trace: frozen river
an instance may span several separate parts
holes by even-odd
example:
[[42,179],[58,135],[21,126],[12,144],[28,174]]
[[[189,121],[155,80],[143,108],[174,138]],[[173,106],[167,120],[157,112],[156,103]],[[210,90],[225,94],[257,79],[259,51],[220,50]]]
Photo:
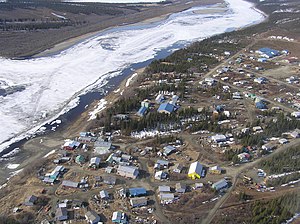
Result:
[[[0,58],[0,151],[12,143],[33,133],[46,122],[53,120],[60,114],[67,112],[71,108],[78,104],[78,96],[90,91],[95,86],[104,86],[110,78],[120,75],[124,69],[133,64],[140,63],[156,57],[158,52],[171,46],[178,45],[183,46],[188,43],[231,30],[240,28],[260,22],[264,19],[263,15],[252,7],[250,3],[240,0],[227,0],[227,10],[220,13],[213,13],[213,9],[206,13],[198,13],[198,9],[217,8],[224,5],[214,5],[206,7],[193,8],[179,13],[172,14],[165,20],[147,25],[132,25],[116,28],[103,32],[76,45],[56,55],[33,59],[15,60]],[[1,94],[1,90],[9,90],[9,94]]]

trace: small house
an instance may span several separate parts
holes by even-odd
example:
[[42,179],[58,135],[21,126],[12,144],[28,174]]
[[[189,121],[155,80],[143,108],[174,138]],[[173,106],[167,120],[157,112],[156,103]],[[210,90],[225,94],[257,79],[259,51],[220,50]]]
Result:
[[158,104],[162,103],[164,100],[165,99],[163,94],[158,94],[156,98],[155,97],[155,102]]
[[156,180],[160,180],[167,179],[168,173],[167,173],[163,171],[158,171],[156,172],[155,173],[154,177]]
[[296,130],[292,132],[291,131],[290,136],[293,138],[299,138],[300,136],[300,134],[298,130]]
[[138,177],[139,173],[139,171],[137,167],[131,166],[125,166],[119,165],[117,170],[117,174],[124,177],[136,179]]
[[180,183],[176,183],[175,188],[176,192],[179,193],[185,193],[186,191],[186,184]]
[[179,163],[178,163],[176,164],[175,165],[173,171],[173,172],[177,173],[181,173],[183,169],[183,165]]
[[101,190],[99,194],[101,199],[105,200],[109,199],[109,195],[107,191],[105,190]]
[[198,161],[195,162],[190,165],[190,167],[188,173],[188,177],[192,178],[190,179],[194,179],[199,178],[200,179],[202,173],[203,167]]
[[267,108],[267,107],[263,101],[259,101],[255,103],[256,108],[262,110],[268,109]]
[[175,152],[176,148],[172,146],[168,145],[169,146],[166,146],[162,149],[164,149],[163,155],[166,156],[170,155],[171,153]]
[[63,207],[58,207],[56,210],[55,217],[56,221],[64,221],[69,219],[68,214],[67,208]]
[[128,222],[128,218],[126,214],[122,212],[118,211],[114,212],[113,211],[112,222],[114,223],[118,223],[127,224]]
[[165,169],[169,167],[169,161],[163,160],[157,160],[156,164],[154,165],[154,169],[159,169],[157,170],[161,169]]
[[226,136],[222,134],[218,134],[211,137],[211,138],[213,142],[217,143],[226,141]]
[[140,107],[140,108],[136,114],[138,115],[136,116],[144,117],[142,116],[146,115],[147,109],[147,107],[144,106]]
[[147,204],[147,198],[145,197],[141,197],[137,198],[132,198],[130,199],[130,203],[132,207],[139,207],[146,206]]
[[82,165],[85,161],[85,160],[84,156],[80,155],[78,155],[77,157],[76,155],[75,161],[77,164]]
[[31,195],[25,199],[24,205],[27,206],[33,206],[36,202],[38,198],[36,196],[32,195]]
[[276,145],[272,143],[268,143],[263,145],[262,144],[262,149],[267,151],[271,151],[275,149],[276,147]]
[[80,143],[80,142],[75,141],[71,140],[69,140],[65,142],[63,146],[63,149],[68,150],[73,150],[79,147]]
[[91,210],[92,211],[88,211],[85,215],[85,217],[89,224],[98,224],[98,221],[99,223],[101,219],[100,218],[100,217],[95,211]]
[[262,132],[263,130],[261,126],[256,126],[252,128],[254,132]]
[[292,112],[291,115],[296,118],[300,118],[300,111],[294,111],[296,112]]
[[164,204],[172,203],[174,201],[175,197],[173,193],[160,193],[159,198],[160,196],[161,203]]
[[106,184],[111,185],[115,185],[116,183],[116,178],[113,176],[104,176],[103,178],[103,182]]
[[148,193],[147,192],[145,188],[129,188],[128,190],[130,198],[131,197],[135,197],[144,196]]
[[90,167],[94,169],[101,167],[100,166],[101,159],[98,157],[94,157],[90,159],[90,162],[89,167]]
[[248,162],[250,158],[251,157],[249,153],[244,152],[240,154],[238,154],[238,158],[240,161],[241,162]]
[[287,139],[283,138],[281,139],[280,139],[277,141],[281,144],[287,144],[289,141]]
[[222,170],[219,166],[214,166],[209,168],[209,173],[214,174],[221,174]]
[[221,180],[213,184],[212,187],[214,189],[217,191],[219,191],[223,189],[228,188],[228,183],[225,179],[221,179]]

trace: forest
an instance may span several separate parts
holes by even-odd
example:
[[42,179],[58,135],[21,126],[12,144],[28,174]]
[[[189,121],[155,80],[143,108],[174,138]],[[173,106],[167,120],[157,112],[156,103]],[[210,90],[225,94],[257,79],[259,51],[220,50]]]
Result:
[[278,198],[275,198],[271,200],[267,201],[256,201],[252,206],[252,212],[251,223],[256,224],[278,224],[283,223],[292,217],[293,217],[296,212],[299,212],[300,207],[299,206],[299,194],[297,193],[293,193],[291,194],[287,194]]

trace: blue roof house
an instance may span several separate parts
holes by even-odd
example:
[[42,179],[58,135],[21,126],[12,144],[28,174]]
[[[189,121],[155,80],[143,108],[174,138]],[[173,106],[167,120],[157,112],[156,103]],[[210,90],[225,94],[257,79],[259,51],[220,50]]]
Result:
[[266,109],[267,109],[267,106],[261,101],[257,102],[256,101],[255,107],[256,105],[256,108],[261,110]]
[[269,48],[261,48],[256,52],[262,55],[264,57],[268,58],[272,58],[279,55],[279,51]]
[[137,115],[141,117],[142,117],[146,114],[147,110],[147,107],[143,106],[138,110]]
[[147,194],[147,192],[145,188],[130,188],[128,189],[129,195],[130,197],[134,197],[143,196]]
[[159,113],[163,113],[170,114],[173,112],[175,107],[173,107],[175,106],[169,103],[163,103],[159,106],[158,111]]

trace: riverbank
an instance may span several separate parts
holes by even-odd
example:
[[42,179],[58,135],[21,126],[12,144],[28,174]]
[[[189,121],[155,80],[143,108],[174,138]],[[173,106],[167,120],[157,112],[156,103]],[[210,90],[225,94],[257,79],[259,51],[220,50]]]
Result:
[[198,1],[200,0],[192,1],[185,0],[183,1],[176,1],[171,4],[166,6],[160,7],[154,6],[155,10],[145,11],[140,13],[133,16],[128,15],[128,16],[120,18],[114,18],[109,21],[104,21],[102,25],[98,24],[97,31],[89,32],[66,40],[51,47],[32,56],[34,58],[41,57],[45,57],[51,55],[56,54],[73,46],[97,35],[110,29],[122,26],[122,27],[134,24],[138,24],[142,25],[149,24],[161,21],[165,19],[173,13],[180,12],[195,6],[202,6],[215,4],[219,3],[221,4],[225,2],[222,0],[206,0]]

